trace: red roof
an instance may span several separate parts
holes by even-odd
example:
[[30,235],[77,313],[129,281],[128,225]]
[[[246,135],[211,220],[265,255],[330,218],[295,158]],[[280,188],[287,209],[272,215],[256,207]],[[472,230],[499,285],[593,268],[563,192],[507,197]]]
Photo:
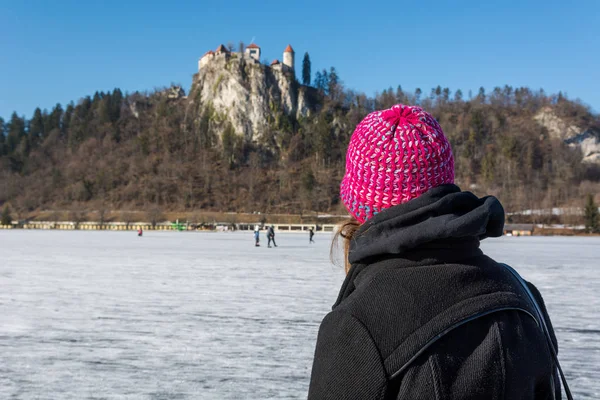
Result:
[[251,44],[247,46],[247,48],[252,49],[257,48],[255,49],[259,49],[261,48],[257,45],[253,43],[251,43]]
[[284,51],[285,52],[289,52],[294,53],[294,51],[292,47],[290,46],[292,45],[288,45]]
[[217,48],[216,52],[218,53],[221,52],[227,53],[230,51],[222,44]]
[[272,61],[270,65],[272,65],[270,66],[274,65],[280,64],[280,61],[276,59],[273,61]]
[[212,55],[215,53],[211,50],[210,50],[206,52],[202,57],[206,56],[207,55]]

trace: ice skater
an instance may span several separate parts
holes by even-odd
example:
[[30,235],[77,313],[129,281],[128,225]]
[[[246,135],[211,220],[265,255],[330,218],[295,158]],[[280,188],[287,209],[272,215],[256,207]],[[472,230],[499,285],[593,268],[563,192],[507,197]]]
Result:
[[313,239],[314,235],[314,231],[312,227],[310,227],[309,230],[309,244],[311,243],[315,243]]
[[138,237],[142,237],[143,235],[143,231],[141,227],[140,227],[137,232],[138,236]]
[[255,227],[254,235],[255,241],[255,247],[259,247],[260,245],[260,239],[259,226]]
[[274,227],[272,224],[270,227],[269,225],[267,232],[268,244],[268,248],[271,248],[271,242],[273,242],[273,246],[276,247],[278,247],[277,246],[275,242],[275,236]]

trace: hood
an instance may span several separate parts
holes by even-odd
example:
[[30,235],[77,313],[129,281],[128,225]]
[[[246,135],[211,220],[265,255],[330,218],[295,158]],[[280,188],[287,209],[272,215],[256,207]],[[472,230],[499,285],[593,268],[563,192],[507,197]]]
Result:
[[434,188],[417,198],[406,203],[392,207],[378,214],[361,226],[355,235],[350,245],[349,260],[350,264],[368,263],[370,259],[391,256],[405,255],[431,245],[464,241],[477,242],[488,237],[502,236],[504,224],[504,210],[497,198],[490,196],[480,198],[469,192],[462,192],[458,186],[451,184]]

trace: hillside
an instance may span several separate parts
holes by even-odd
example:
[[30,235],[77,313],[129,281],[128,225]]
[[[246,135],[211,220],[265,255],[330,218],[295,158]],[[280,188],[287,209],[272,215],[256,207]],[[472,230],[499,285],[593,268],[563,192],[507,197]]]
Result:
[[198,210],[279,213],[308,211],[343,212],[338,200],[338,187],[344,168],[345,148],[354,127],[368,112],[398,103],[420,104],[438,119],[452,144],[456,160],[458,185],[476,192],[497,194],[508,210],[534,209],[581,204],[586,193],[600,194],[600,119],[586,107],[565,97],[523,88],[496,88],[489,94],[482,88],[478,94],[465,99],[461,91],[438,87],[425,97],[419,88],[414,94],[390,88],[373,97],[346,89],[334,69],[318,72],[313,86],[300,85],[292,72],[233,56],[208,64],[196,74],[188,97],[178,87],[147,93],[123,94],[118,88],[108,93],[100,92],[63,107],[58,105],[49,111],[35,110],[30,120],[13,114],[9,121],[0,121],[0,204],[7,202],[22,214],[44,210],[86,209],[187,211]]

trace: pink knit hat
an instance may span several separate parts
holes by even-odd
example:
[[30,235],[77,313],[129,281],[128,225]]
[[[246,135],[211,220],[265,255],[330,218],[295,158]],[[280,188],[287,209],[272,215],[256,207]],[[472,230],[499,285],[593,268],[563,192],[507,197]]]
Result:
[[451,147],[437,121],[420,107],[398,104],[387,110],[374,112],[366,116],[356,128],[350,140],[346,158],[346,172],[341,184],[341,198],[348,211],[362,224],[379,212],[387,208],[410,201],[434,187],[454,183],[454,162]]

